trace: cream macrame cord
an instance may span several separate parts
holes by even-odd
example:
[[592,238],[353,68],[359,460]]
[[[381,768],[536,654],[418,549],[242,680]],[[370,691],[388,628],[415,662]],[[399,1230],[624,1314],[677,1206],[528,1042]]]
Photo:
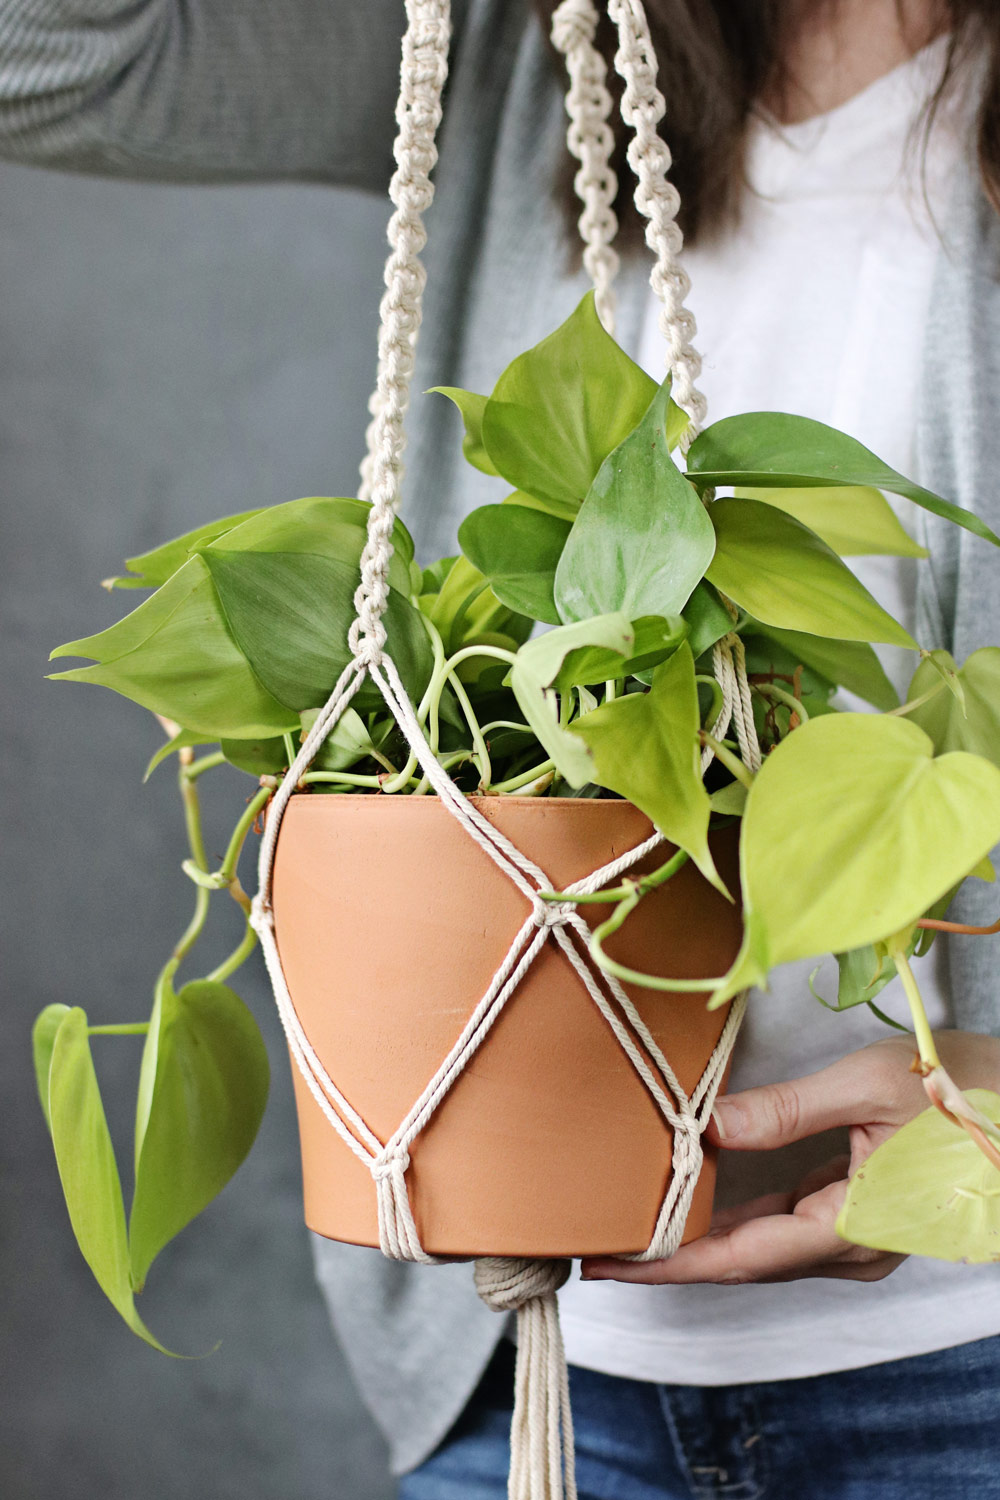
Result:
[[[349,642],[352,656],[273,798],[260,850],[258,893],[251,908],[291,1055],[309,1091],[331,1126],[370,1172],[375,1186],[381,1250],[394,1259],[434,1264],[421,1243],[408,1192],[409,1149],[487,1036],[546,942],[562,951],[673,1135],[672,1173],[649,1245],[637,1260],[669,1257],[679,1245],[702,1159],[701,1139],[743,1014],[743,996],[733,1003],[714,1053],[690,1098],[620,983],[593,963],[589,928],[573,904],[542,901],[550,878],[492,825],[456,787],[431,750],[386,645],[385,625],[392,530],[399,509],[404,430],[426,276],[420,261],[447,67],[450,32],[450,0],[407,0],[391,198],[394,206],[380,315],[378,374],[361,494],[372,502]],[[525,917],[496,973],[434,1077],[387,1141],[380,1141],[337,1087],[309,1041],[289,993],[275,939],[270,887],[283,812],[310,764],[367,676],[376,684],[433,791],[453,817],[526,899]],[[558,1323],[556,1293],[568,1274],[568,1262],[484,1257],[475,1264],[476,1289],[492,1308],[518,1316],[518,1349],[509,1500],[577,1500],[565,1355]],[[622,116],[633,134],[627,157],[636,178],[636,205],[647,221],[646,238],[656,258],[649,282],[659,300],[675,399],[689,414],[688,442],[704,420],[705,402],[695,383],[701,364],[693,346],[694,322],[684,305],[689,283],[677,261],[682,241],[675,221],[679,199],[666,177],[671,156],[656,132],[665,104],[656,86],[656,61],[641,0],[608,0],[607,11],[618,32],[615,67],[624,81]],[[607,326],[613,323],[615,193],[605,65],[594,44],[599,13],[591,0],[563,0],[553,17],[553,39],[568,61],[569,147],[581,164],[574,183],[583,206],[580,221],[585,260]],[[755,770],[760,762],[741,645],[731,633],[713,651],[723,705],[712,732],[719,739],[733,724],[744,761]],[[569,888],[567,895],[591,894],[615,881],[664,841],[657,833]]]

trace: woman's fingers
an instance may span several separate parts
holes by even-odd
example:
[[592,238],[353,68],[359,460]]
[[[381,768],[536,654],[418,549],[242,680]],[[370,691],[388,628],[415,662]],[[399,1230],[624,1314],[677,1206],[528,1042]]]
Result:
[[727,1150],[770,1150],[838,1126],[878,1123],[896,1114],[900,1077],[913,1085],[907,1069],[913,1047],[906,1041],[900,1046],[893,1041],[888,1045],[878,1044],[851,1055],[818,1072],[799,1079],[754,1088],[716,1100],[708,1135]]
[[648,1284],[671,1284],[771,1282],[809,1277],[831,1277],[872,1281],[888,1275],[903,1259],[849,1244],[837,1235],[834,1226],[847,1184],[840,1180],[801,1200],[792,1213],[780,1213],[748,1218],[681,1247],[670,1260],[651,1262],[624,1262],[612,1259],[585,1259],[582,1275],[587,1280],[609,1279]]

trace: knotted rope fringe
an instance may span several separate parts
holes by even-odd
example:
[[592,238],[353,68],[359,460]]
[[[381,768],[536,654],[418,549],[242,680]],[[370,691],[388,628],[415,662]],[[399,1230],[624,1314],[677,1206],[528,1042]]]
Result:
[[[394,1259],[434,1263],[422,1246],[406,1187],[410,1147],[468,1064],[547,940],[556,944],[597,1007],[673,1135],[672,1173],[649,1245],[636,1259],[668,1257],[678,1246],[702,1159],[701,1139],[740,1023],[744,999],[734,1001],[714,1052],[692,1096],[687,1097],[662,1051],[619,982],[596,967],[589,951],[590,929],[573,904],[541,901],[551,882],[459,792],[432,752],[384,642],[392,529],[399,505],[404,429],[423,292],[423,214],[429,204],[450,32],[449,0],[407,0],[407,29],[403,47],[387,265],[380,314],[378,377],[360,494],[372,502],[349,643],[353,654],[273,799],[260,851],[259,888],[252,910],[293,1061],[326,1120],[372,1174],[376,1192],[381,1250]],[[337,1087],[307,1038],[287,988],[275,937],[270,895],[275,852],[283,814],[303,775],[367,675],[375,682],[433,790],[469,835],[525,897],[529,912],[486,991],[436,1074],[387,1142],[380,1141]],[[567,1272],[567,1262],[484,1257],[476,1265],[477,1286],[489,1306],[518,1315],[519,1337],[509,1494],[512,1500],[576,1500],[566,1362],[558,1325],[556,1293]],[[626,83],[622,115],[635,134],[627,158],[637,178],[636,204],[648,220],[646,237],[656,257],[650,283],[660,300],[675,398],[691,416],[690,441],[704,417],[705,403],[694,384],[701,364],[691,344],[695,326],[683,303],[689,285],[678,264],[677,193],[665,179],[671,156],[655,132],[665,105],[656,87],[656,64],[640,0],[607,0],[620,42],[614,64]],[[570,72],[570,146],[582,165],[577,175],[586,268],[594,280],[602,316],[612,321],[614,193],[604,64],[593,45],[597,16],[592,0],[563,0],[553,24]],[[713,664],[723,697],[713,734],[721,738],[732,722],[746,764],[760,765],[741,644],[732,633],[714,649]],[[593,893],[617,879],[664,840],[658,832],[568,889],[571,894]]]

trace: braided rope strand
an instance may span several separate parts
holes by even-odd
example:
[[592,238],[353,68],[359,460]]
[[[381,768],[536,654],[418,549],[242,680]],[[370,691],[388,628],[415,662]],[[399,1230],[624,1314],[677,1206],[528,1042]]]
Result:
[[701,358],[692,344],[697,332],[694,317],[684,304],[691,284],[679,261],[683,238],[676,220],[681,198],[668,176],[673,157],[656,129],[665,112],[665,101],[657,86],[657,64],[642,0],[608,0],[608,13],[618,29],[619,44],[614,64],[625,85],[621,115],[634,134],[626,156],[636,179],[635,204],[647,222],[644,238],[656,257],[649,283],[663,305],[659,324],[668,346],[667,366],[673,377],[673,398],[692,418],[681,444],[685,452],[705,422],[706,400],[695,384],[701,371]]
[[619,225],[613,208],[619,181],[610,164],[614,141],[609,122],[613,101],[607,86],[607,70],[604,58],[594,44],[599,17],[593,0],[563,0],[553,14],[551,30],[552,43],[565,57],[570,84],[566,97],[566,111],[570,121],[567,133],[567,148],[581,164],[574,178],[574,189],[583,207],[577,225],[584,245],[583,264],[594,285],[597,312],[607,331],[614,334],[615,298],[612,284],[619,268],[619,258],[612,246]]
[[368,662],[378,662],[386,639],[382,619],[388,600],[388,569],[392,554],[392,530],[399,503],[405,435],[404,426],[421,317],[426,272],[419,257],[427,240],[423,218],[434,196],[430,174],[437,160],[436,135],[442,112],[442,92],[447,75],[450,34],[450,0],[407,0],[408,27],[403,41],[400,92],[396,112],[398,132],[393,151],[397,165],[389,190],[395,209],[387,230],[391,251],[385,267],[385,291],[381,300],[377,383],[365,486],[371,496],[367,542],[361,558],[361,581],[354,599],[357,616],[349,637],[354,655]]

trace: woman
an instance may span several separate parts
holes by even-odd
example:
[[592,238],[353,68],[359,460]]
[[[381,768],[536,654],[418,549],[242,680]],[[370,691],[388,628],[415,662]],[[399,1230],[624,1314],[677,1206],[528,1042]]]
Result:
[[[671,108],[667,119],[694,248],[689,257],[711,415],[770,405],[837,422],[937,489],[996,524],[999,291],[992,278],[1000,235],[984,194],[1000,180],[1000,23],[989,0],[937,5],[928,0],[649,0]],[[720,1104],[716,1129],[742,1201],[714,1235],[656,1266],[591,1263],[563,1300],[573,1378],[581,1493],[598,1499],[672,1497],[1000,1495],[992,1417],[1000,1362],[998,1273],[869,1254],[838,1240],[833,1229],[846,1166],[819,1132],[847,1126],[858,1157],[923,1107],[919,1085],[900,1083],[909,1047],[859,1016],[808,1016],[799,1039],[805,976],[792,972],[752,1005],[729,1100]],[[181,5],[172,0],[0,0],[0,143],[9,158],[83,170],[188,181],[289,176],[381,188],[388,179],[400,16],[399,0]],[[429,285],[416,390],[444,381],[487,390],[501,367],[570,312],[584,285],[568,265],[565,213],[559,199],[564,129],[561,84],[537,19],[520,0],[469,0],[459,5],[428,255]],[[391,1440],[405,1500],[489,1500],[504,1493],[510,1356],[499,1321],[477,1302],[467,1267],[428,1270],[384,1262],[367,1252],[317,1241],[317,1269],[362,1389]],[[948,642],[959,656],[1000,637],[1000,608],[981,546],[934,535],[936,571],[918,580],[914,564],[864,565],[866,582],[925,638]],[[493,496],[487,480],[460,468],[447,403],[414,402],[405,504],[425,554],[448,551],[460,514]],[[1000,1030],[986,946],[951,951],[934,1002],[948,1066],[964,1085],[1000,1086]],[[641,253],[620,277],[618,337],[652,369],[660,368]],[[920,123],[946,72],[952,75],[921,156]],[[802,1164],[781,1162],[780,1150],[807,1141]],[[981,104],[980,170],[973,136]]]

